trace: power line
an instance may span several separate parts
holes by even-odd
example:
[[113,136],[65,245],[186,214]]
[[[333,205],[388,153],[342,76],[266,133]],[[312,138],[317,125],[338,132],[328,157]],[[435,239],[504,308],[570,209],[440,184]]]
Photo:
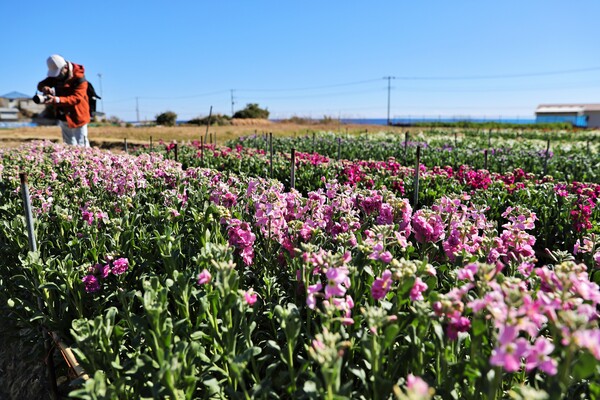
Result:
[[544,76],[565,74],[596,71],[600,71],[600,67],[592,67],[588,68],[555,71],[539,72],[527,73],[509,74],[470,76],[400,76],[395,79],[403,80],[474,80],[497,79],[503,79],[527,77]]

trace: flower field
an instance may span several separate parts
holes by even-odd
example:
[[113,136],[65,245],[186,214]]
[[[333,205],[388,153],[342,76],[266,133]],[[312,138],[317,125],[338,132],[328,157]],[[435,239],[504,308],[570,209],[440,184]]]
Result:
[[[401,399],[600,398],[600,271],[600,243],[597,202],[600,186],[596,181],[593,156],[583,158],[578,144],[533,158],[534,145],[524,144],[503,152],[502,168],[488,158],[488,170],[465,158],[481,152],[475,147],[445,154],[435,142],[428,143],[416,175],[414,152],[400,139],[392,157],[358,142],[356,156],[341,154],[340,136],[312,152],[318,141],[308,136],[278,143],[271,163],[270,148],[250,138],[218,149],[215,145],[157,146],[152,153],[140,148],[133,156],[38,142],[0,153],[0,301],[3,318],[19,327],[36,352],[43,354],[40,326],[57,333],[72,349],[90,379],[73,381],[68,395],[82,399],[198,398],[333,399]],[[38,251],[30,252],[18,174],[27,173]],[[291,148],[296,148],[294,189],[290,176]],[[577,168],[569,166],[568,157],[586,159]],[[585,183],[573,180],[577,172]]]

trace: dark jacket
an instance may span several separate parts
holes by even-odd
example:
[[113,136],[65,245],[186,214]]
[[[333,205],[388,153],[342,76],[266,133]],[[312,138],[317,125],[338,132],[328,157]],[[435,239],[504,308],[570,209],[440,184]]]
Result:
[[90,122],[90,116],[89,103],[87,93],[88,84],[85,78],[83,65],[71,63],[72,67],[69,76],[65,81],[51,77],[45,79],[38,83],[38,90],[41,91],[44,86],[55,87],[55,96],[60,97],[60,102],[52,104],[60,119],[65,120],[70,128],[78,128]]

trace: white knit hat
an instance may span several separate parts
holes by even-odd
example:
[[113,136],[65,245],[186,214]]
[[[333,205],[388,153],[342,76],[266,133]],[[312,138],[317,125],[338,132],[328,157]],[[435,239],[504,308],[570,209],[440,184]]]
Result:
[[47,60],[48,72],[48,77],[55,77],[59,76],[61,70],[67,63],[65,59],[61,56],[56,54],[55,55],[51,55]]

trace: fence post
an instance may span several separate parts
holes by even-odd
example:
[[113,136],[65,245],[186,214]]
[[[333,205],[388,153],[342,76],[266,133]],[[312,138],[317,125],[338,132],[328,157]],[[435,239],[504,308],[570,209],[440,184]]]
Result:
[[150,137],[150,152],[154,151],[153,150],[153,139],[151,135]]
[[291,189],[295,189],[295,148],[292,148],[291,151],[291,164],[290,181],[290,185]]
[[203,151],[204,145],[203,138],[201,135],[200,140],[200,157],[203,164]]
[[492,128],[490,128],[488,132],[488,148],[491,148],[491,140]]
[[270,178],[273,178],[273,149],[272,132],[269,132],[269,142],[270,160]]
[[488,149],[485,149],[484,152],[484,169],[487,170],[488,168]]
[[406,166],[407,162],[407,149],[409,133],[408,131],[405,132],[404,149],[404,163]]
[[413,210],[416,210],[416,208],[418,204],[419,183],[420,165],[420,150],[421,150],[420,146],[421,145],[417,146],[416,155],[415,172],[414,181],[414,185]]
[[550,143],[550,139],[547,140],[547,144],[544,161],[543,176],[546,176],[547,174],[547,166],[549,155]]
[[316,134],[317,133],[313,132],[312,139],[312,152],[314,153],[316,150],[316,144],[315,140]]
[[456,149],[457,145],[457,133],[458,132],[454,131],[454,146]]
[[129,154],[128,153],[128,151],[127,138],[124,138],[124,149],[125,153]]
[[175,143],[174,150],[174,159],[177,163],[178,159],[178,145],[179,144]]
[[337,160],[339,161],[341,157],[341,137],[338,137],[338,139],[337,137],[338,145]]
[[[21,192],[24,204],[25,216],[29,242],[29,247],[31,252],[37,252],[37,247],[31,205],[26,173],[21,172],[19,174],[21,186]],[[58,388],[56,382],[56,377],[54,367],[54,362],[52,357],[53,349],[49,342],[46,328],[42,325],[40,325],[45,354],[47,358],[47,367],[48,377],[51,387],[51,397],[54,399],[58,399]],[[38,307],[41,313],[43,309],[43,304],[41,299],[38,295],[37,300]]]

